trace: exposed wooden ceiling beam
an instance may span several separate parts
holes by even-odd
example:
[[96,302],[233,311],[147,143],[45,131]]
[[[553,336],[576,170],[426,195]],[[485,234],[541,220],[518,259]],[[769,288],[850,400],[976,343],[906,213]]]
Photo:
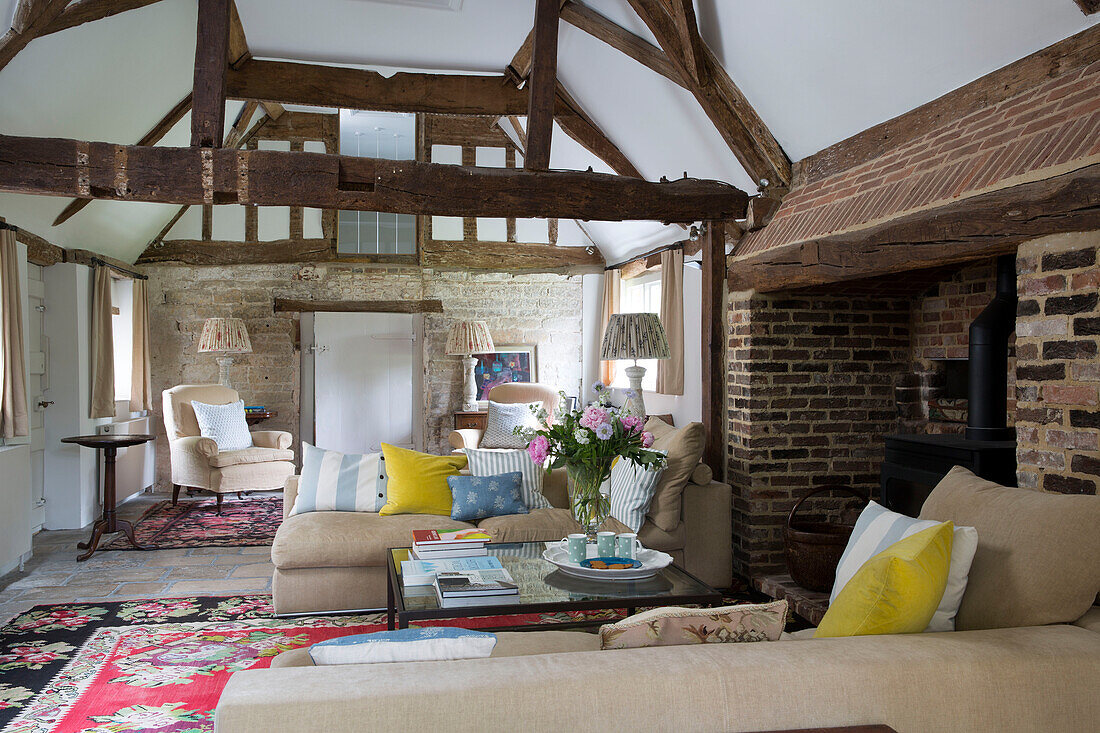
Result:
[[685,69],[690,73],[692,79],[697,83],[705,82],[706,64],[705,54],[702,48],[703,42],[699,32],[694,7],[694,0],[671,0],[668,4],[670,12],[676,28],[679,33],[683,51],[682,57]]
[[545,171],[549,167],[553,129],[554,112],[557,100],[556,82],[557,76],[557,55],[560,0],[536,0],[533,34],[532,57],[532,67],[527,86],[528,106],[527,134],[528,142],[525,166],[528,170]]
[[448,242],[428,241],[423,244],[421,250],[421,262],[423,266],[438,270],[473,270],[523,272],[561,272],[571,274],[600,273],[604,270],[605,262],[596,247],[564,247],[551,244],[523,244],[511,242]]
[[[135,145],[141,146],[149,146],[154,145],[162,139],[191,109],[192,93],[189,93],[179,102],[146,133]],[[82,198],[73,200],[58,216],[51,226],[57,226],[63,223],[80,211],[90,203],[92,199]]]
[[1074,0],[1084,14],[1089,15],[1100,12],[1100,0]]
[[949,204],[915,212],[871,227],[822,237],[728,260],[730,290],[778,291],[864,278],[960,262],[1012,251],[1023,241],[1052,233],[1100,229],[1100,163],[1054,177],[954,201]]
[[191,145],[197,147],[216,147],[221,145],[224,133],[226,92],[226,78],[230,41],[231,10],[232,0],[198,0],[197,37],[195,59]]
[[677,24],[660,0],[627,0],[652,32],[690,90],[748,174],[756,181],[766,180],[774,187],[788,187],[791,181],[790,161],[768,129],[709,48],[699,36],[697,27],[685,28],[695,41],[701,64],[694,75],[684,60],[692,52],[684,44]]
[[561,18],[572,25],[609,45],[650,69],[683,87],[685,83],[664,52],[644,39],[623,28],[586,5],[572,0],[567,0],[561,9]]
[[224,143],[224,147],[235,148],[247,131],[254,115],[259,105],[255,100],[249,100],[243,106],[226,137]]
[[558,107],[561,111],[556,118],[563,131],[595,156],[606,163],[619,175],[644,178],[631,162],[583,110],[577,102],[559,82],[557,86]]
[[460,216],[566,218],[601,220],[650,220],[680,222],[741,216],[749,196],[729,184],[689,179],[657,183],[597,173],[565,171],[536,172],[513,169],[481,168],[295,152],[125,146],[73,140],[0,135],[0,191],[19,193],[185,204],[232,203]]
[[21,0],[17,7],[12,26],[0,40],[0,69],[4,68],[15,56],[33,40],[43,34],[48,26],[65,10],[68,0]]
[[51,34],[87,23],[92,22],[116,15],[130,10],[139,9],[160,2],[160,0],[80,0],[67,6],[61,14],[47,26],[42,35]]
[[244,29],[234,0],[230,0],[229,4],[230,12],[229,40],[227,61],[230,68],[236,68],[250,60],[252,55],[249,49]]

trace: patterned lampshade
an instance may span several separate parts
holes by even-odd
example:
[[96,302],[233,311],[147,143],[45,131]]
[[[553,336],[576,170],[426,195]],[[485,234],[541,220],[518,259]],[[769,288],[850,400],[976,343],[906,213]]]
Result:
[[484,321],[460,321],[451,326],[446,345],[446,354],[454,356],[466,356],[472,354],[480,354],[493,352],[495,347],[487,325]]
[[601,360],[645,359],[667,359],[671,357],[670,349],[664,329],[657,314],[649,313],[619,313],[611,315],[603,338],[600,355]]
[[241,353],[251,353],[252,349],[248,333],[242,319],[236,318],[208,318],[205,322],[199,341],[198,352]]

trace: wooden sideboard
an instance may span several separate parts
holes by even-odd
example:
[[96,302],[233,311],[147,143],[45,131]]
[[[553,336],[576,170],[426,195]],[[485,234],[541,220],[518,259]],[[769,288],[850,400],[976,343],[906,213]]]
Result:
[[485,430],[487,423],[487,411],[458,411],[453,414],[454,418],[454,429],[476,429]]

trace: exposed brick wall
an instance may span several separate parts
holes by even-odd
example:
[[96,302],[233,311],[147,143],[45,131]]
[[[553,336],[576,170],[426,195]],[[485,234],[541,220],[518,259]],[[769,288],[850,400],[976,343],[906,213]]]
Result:
[[1095,162],[1100,153],[1100,62],[1055,77],[1016,96],[958,119],[948,120],[932,132],[852,168],[792,190],[768,226],[742,238],[734,253],[743,255],[864,226],[908,212],[940,205],[955,199],[1061,173]]
[[[832,297],[748,294],[731,292],[728,319],[729,334],[728,407],[730,445],[728,475],[734,494],[734,560],[739,571],[759,573],[784,567],[782,532],[785,518],[796,500],[814,485],[836,482],[867,491],[877,490],[884,436],[898,430],[894,386],[907,367],[909,350],[909,298]],[[811,511],[822,512],[837,501],[819,502]]]
[[[901,428],[905,433],[962,434],[965,429],[965,401],[958,405],[961,422],[943,420],[944,411],[930,410],[930,401],[935,400],[941,405],[945,402],[945,381],[944,360],[968,359],[969,326],[992,300],[996,284],[996,260],[988,260],[964,266],[934,285],[913,301],[910,313],[911,348],[910,353],[911,373],[899,390],[899,404],[903,417]],[[1010,426],[1015,407],[1014,344],[1010,342],[1008,412]]]
[[[443,300],[444,314],[425,314],[425,449],[439,454],[450,450],[446,440],[453,423],[451,413],[461,405],[462,374],[458,358],[443,356],[447,331],[454,320],[473,319],[486,320],[497,343],[532,343],[538,346],[539,380],[576,394],[581,378],[581,279],[577,276],[440,273],[415,267],[386,268],[345,265],[257,265],[226,267],[197,267],[174,265],[149,265],[142,268],[149,276],[153,389],[156,395],[154,415],[160,436],[164,431],[159,399],[160,391],[175,384],[217,382],[217,367],[211,355],[195,353],[205,317],[232,316],[244,318],[255,351],[235,358],[231,379],[248,403],[263,404],[279,413],[278,417],[262,424],[263,428],[289,430],[298,442],[300,387],[299,315],[273,312],[274,298],[333,300]],[[168,484],[169,458],[165,439],[158,444],[158,484]]]
[[1020,248],[1017,259],[1019,298],[1017,325],[1017,388],[1018,484],[1060,492],[1095,494],[1100,483],[1100,338],[1100,262],[1098,258],[1100,232],[1057,235],[1027,242]]

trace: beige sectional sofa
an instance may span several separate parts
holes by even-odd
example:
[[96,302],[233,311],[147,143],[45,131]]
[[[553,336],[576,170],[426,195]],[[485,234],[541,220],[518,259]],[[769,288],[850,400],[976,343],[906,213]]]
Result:
[[[298,476],[289,478],[284,489],[284,521],[277,532],[272,547],[274,607],[279,615],[382,608],[386,607],[386,548],[409,545],[413,529],[457,529],[475,526],[436,515],[405,515],[381,516],[375,513],[319,512],[288,516],[297,494]],[[638,535],[643,545],[670,553],[678,564],[716,588],[730,587],[732,580],[730,493],[729,486],[709,480],[710,472],[702,469],[694,472],[684,488],[680,522],[669,532],[647,520]],[[548,478],[543,492],[554,508],[538,509],[527,514],[489,518],[476,524],[490,533],[496,542],[553,541],[580,529],[568,509],[564,471],[554,471]],[[616,531],[629,530],[609,519]]]
[[1100,718],[1100,606],[1091,606],[1100,587],[1100,497],[1051,497],[1041,492],[997,487],[956,468],[926,502],[922,517],[977,527],[979,543],[955,633],[812,639],[803,631],[776,642],[696,645],[601,651],[597,637],[583,632],[537,631],[500,634],[492,657],[465,661],[313,667],[304,649],[276,656],[271,668],[236,672],[225,688],[215,714],[218,733],[324,731],[332,733],[447,730],[483,733],[499,731],[756,731],[885,723],[901,733],[1044,731],[1093,733]]

